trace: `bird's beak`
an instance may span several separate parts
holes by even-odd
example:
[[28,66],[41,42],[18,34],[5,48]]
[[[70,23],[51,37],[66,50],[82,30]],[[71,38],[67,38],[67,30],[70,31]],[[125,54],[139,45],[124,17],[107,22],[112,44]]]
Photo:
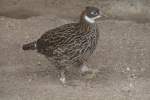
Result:
[[103,16],[99,15],[95,18],[97,19],[102,17]]
[[101,14],[97,16],[94,18],[94,20],[102,18],[103,20],[103,18],[107,18],[108,16],[105,14]]
[[99,15],[93,18],[94,20],[98,19],[102,17],[103,16]]

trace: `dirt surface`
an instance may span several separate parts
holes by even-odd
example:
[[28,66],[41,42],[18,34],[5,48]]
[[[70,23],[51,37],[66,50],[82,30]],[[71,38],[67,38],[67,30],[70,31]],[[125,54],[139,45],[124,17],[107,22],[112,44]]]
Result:
[[[34,13],[29,14],[25,14],[27,19],[20,19],[4,17],[5,16],[0,17],[0,82],[0,100],[150,100],[150,35],[150,23],[138,23],[132,20],[128,21],[116,20],[111,19],[107,20],[100,20],[98,24],[100,32],[100,37],[98,46],[95,52],[88,62],[91,68],[99,69],[99,72],[95,78],[91,79],[87,79],[83,76],[79,76],[77,72],[69,73],[68,80],[71,82],[76,83],[76,86],[67,86],[65,87],[61,85],[57,77],[57,70],[51,64],[44,56],[39,54],[34,51],[26,51],[28,52],[22,50],[22,45],[31,41],[35,40],[41,36],[44,32],[57,26],[63,25],[63,24],[76,21],[78,17],[71,17],[71,14],[66,17],[65,12],[66,8],[64,6],[62,13],[60,14],[53,13],[53,15],[45,14],[38,16],[40,14]],[[57,10],[52,7],[50,11],[57,12]],[[61,1],[55,0],[60,2],[54,6],[58,7]],[[7,14],[14,15],[13,13],[9,13]],[[22,12],[20,11],[20,15],[22,16]],[[32,18],[29,16],[33,14]],[[1,1],[5,2],[7,1],[3,0]],[[10,5],[9,3],[6,4]]]
[[150,1],[148,0],[75,0],[77,1],[71,0],[28,0],[0,0],[0,14],[1,16],[5,16],[13,18],[20,18],[18,19],[28,18],[33,16],[46,15],[56,15],[62,18],[62,17],[69,18],[77,18],[80,11],[84,9],[86,7],[84,6],[89,6],[93,5],[100,8],[104,13],[107,17],[107,19],[114,19],[127,20],[131,20],[142,23],[149,22],[150,22]]

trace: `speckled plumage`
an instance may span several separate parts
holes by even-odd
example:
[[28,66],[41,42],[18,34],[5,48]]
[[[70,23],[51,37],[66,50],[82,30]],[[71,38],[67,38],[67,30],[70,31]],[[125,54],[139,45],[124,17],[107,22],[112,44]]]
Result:
[[[23,48],[25,50],[31,49],[32,46],[32,49],[36,49],[39,53],[44,54],[50,61],[54,62],[55,66],[60,69],[64,69],[73,65],[76,64],[80,63],[81,64],[88,59],[95,49],[96,47],[99,36],[98,30],[96,24],[97,23],[91,23],[87,22],[84,17],[85,17],[86,13],[87,12],[92,9],[94,9],[99,10],[96,8],[92,7],[90,8],[91,7],[87,8],[86,9],[81,15],[80,21],[78,23],[74,23],[66,24],[50,30],[44,33],[37,41],[24,45]],[[95,17],[94,15],[93,17]],[[91,18],[91,15],[90,16]]]
[[[91,55],[95,48],[97,43],[98,35],[97,29],[95,25],[86,25],[89,23],[70,23],[72,24],[67,24],[57,28],[49,31],[44,34],[37,42],[37,48],[38,52],[39,52],[47,56],[48,57],[54,58],[54,61],[56,58],[56,62],[58,59],[58,63],[60,62],[67,61],[67,65],[69,63],[74,63],[77,61],[81,61],[85,60]],[[62,67],[62,64],[61,65]]]

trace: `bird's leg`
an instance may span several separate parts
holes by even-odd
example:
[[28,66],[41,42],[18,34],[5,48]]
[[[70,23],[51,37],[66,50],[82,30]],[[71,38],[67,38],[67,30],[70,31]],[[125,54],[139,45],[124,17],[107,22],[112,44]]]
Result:
[[63,85],[67,84],[66,83],[66,81],[65,70],[60,70],[60,80]]
[[65,73],[66,75],[66,70],[65,66],[60,65],[59,63],[55,62],[55,65],[58,71],[58,77],[60,81],[63,85],[66,83],[66,76]]
[[81,73],[84,73],[89,71],[90,70],[88,66],[85,64],[82,65],[80,71],[81,69]]

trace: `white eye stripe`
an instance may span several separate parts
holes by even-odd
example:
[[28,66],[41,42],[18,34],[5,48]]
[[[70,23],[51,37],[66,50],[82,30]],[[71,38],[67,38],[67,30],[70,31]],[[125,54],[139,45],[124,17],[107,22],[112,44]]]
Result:
[[98,16],[91,18],[90,18],[87,16],[84,17],[87,22],[91,23],[95,23],[95,20],[101,17],[99,14]]
[[95,20],[91,18],[90,18],[87,16],[85,16],[85,20],[90,23],[95,23]]

